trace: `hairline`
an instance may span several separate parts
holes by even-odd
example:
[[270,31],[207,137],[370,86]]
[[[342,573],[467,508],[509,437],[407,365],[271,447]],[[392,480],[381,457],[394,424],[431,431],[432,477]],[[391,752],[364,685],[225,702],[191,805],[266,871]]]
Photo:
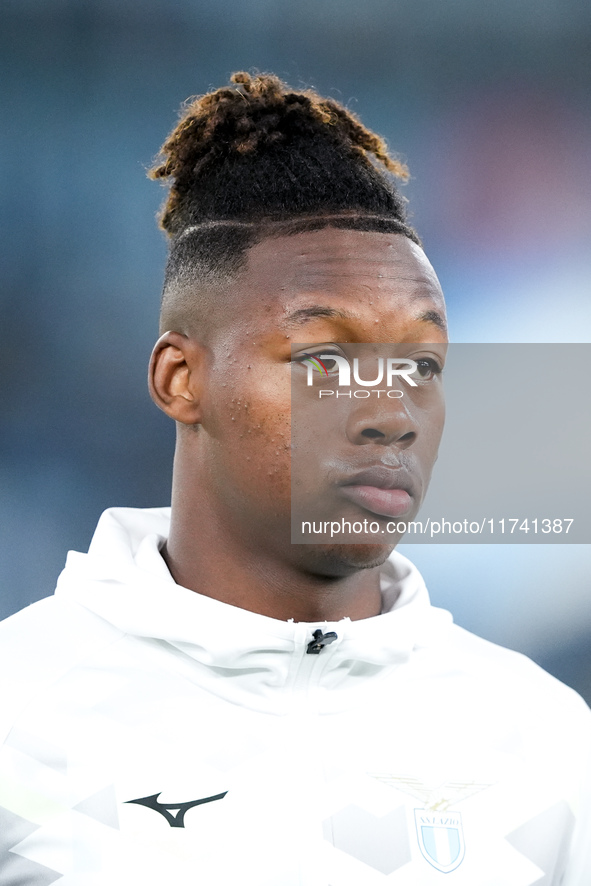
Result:
[[[235,281],[247,263],[250,250],[265,240],[313,232],[327,228],[364,231],[370,233],[384,233],[401,234],[422,248],[422,244],[414,229],[404,222],[392,216],[374,214],[352,210],[329,214],[323,213],[293,215],[286,218],[263,218],[246,221],[238,219],[211,219],[188,227],[172,239],[161,301],[160,318],[160,333],[167,332],[171,325],[163,320],[167,310],[169,297],[175,289],[180,297],[178,301],[183,301],[181,292],[189,286],[212,290]],[[191,237],[223,229],[236,232],[243,231],[246,236],[232,261],[225,257],[224,268],[210,268],[205,272],[199,271],[197,258],[193,265],[189,259],[170,267],[171,259],[177,249],[181,249]],[[191,308],[179,305],[180,313],[188,314]]]

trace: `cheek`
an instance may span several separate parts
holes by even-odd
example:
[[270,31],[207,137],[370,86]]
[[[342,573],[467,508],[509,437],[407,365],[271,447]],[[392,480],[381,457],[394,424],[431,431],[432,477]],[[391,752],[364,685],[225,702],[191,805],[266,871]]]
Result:
[[214,391],[215,407],[211,412],[215,417],[208,429],[216,450],[216,458],[223,471],[222,481],[231,475],[239,488],[254,490],[258,498],[290,495],[290,389],[279,381],[269,378],[257,383],[250,375],[237,378]]
[[442,393],[429,407],[422,412],[419,421],[419,431],[420,445],[427,458],[433,462],[437,454],[443,431],[445,416],[445,405]]

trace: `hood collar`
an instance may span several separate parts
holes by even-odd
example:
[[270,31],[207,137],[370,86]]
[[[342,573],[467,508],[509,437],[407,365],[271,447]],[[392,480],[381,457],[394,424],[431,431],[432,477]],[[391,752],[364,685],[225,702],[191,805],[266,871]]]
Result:
[[[252,668],[272,671],[283,670],[285,679],[293,669],[293,659],[318,659],[318,673],[337,672],[343,677],[363,663],[373,672],[406,663],[415,649],[436,643],[451,621],[449,613],[431,606],[426,588],[418,570],[402,555],[394,553],[381,568],[383,611],[381,615],[361,620],[305,623],[279,620],[238,608],[187,589],[175,583],[159,551],[168,536],[170,508],[144,509],[112,508],[102,515],[87,554],[70,552],[56,590],[58,596],[69,599],[90,610],[128,635],[164,641],[207,668],[252,672]],[[336,632],[337,640],[316,656],[306,656],[307,645],[317,628]],[[276,672],[272,685],[285,684]]]

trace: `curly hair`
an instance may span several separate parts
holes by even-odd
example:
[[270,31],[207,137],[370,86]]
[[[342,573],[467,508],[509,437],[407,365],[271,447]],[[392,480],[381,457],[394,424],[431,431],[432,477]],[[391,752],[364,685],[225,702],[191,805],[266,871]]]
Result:
[[158,162],[148,175],[171,185],[159,221],[171,239],[164,291],[174,279],[202,279],[209,282],[234,276],[244,262],[246,250],[264,237],[317,229],[328,225],[364,230],[401,233],[420,244],[417,234],[406,222],[405,200],[396,188],[394,178],[408,178],[406,166],[390,155],[383,139],[365,127],[355,115],[334,100],[323,98],[312,90],[296,92],[272,74],[251,75],[240,71],[231,76],[231,85],[184,103],[180,120],[163,145]]

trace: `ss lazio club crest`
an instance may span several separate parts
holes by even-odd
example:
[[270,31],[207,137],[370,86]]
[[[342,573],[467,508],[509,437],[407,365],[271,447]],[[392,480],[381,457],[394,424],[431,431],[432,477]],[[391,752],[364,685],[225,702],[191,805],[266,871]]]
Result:
[[430,784],[411,776],[397,776],[380,773],[368,773],[374,778],[422,801],[424,806],[414,811],[417,839],[420,850],[425,860],[440,872],[448,873],[458,868],[464,859],[465,847],[461,815],[458,811],[451,811],[449,807],[491,786],[490,784],[472,781]]
[[453,871],[460,865],[463,860],[465,850],[461,816],[458,812],[437,813],[424,809],[415,809],[415,822],[419,847],[424,858],[434,867],[441,872],[446,873]]

